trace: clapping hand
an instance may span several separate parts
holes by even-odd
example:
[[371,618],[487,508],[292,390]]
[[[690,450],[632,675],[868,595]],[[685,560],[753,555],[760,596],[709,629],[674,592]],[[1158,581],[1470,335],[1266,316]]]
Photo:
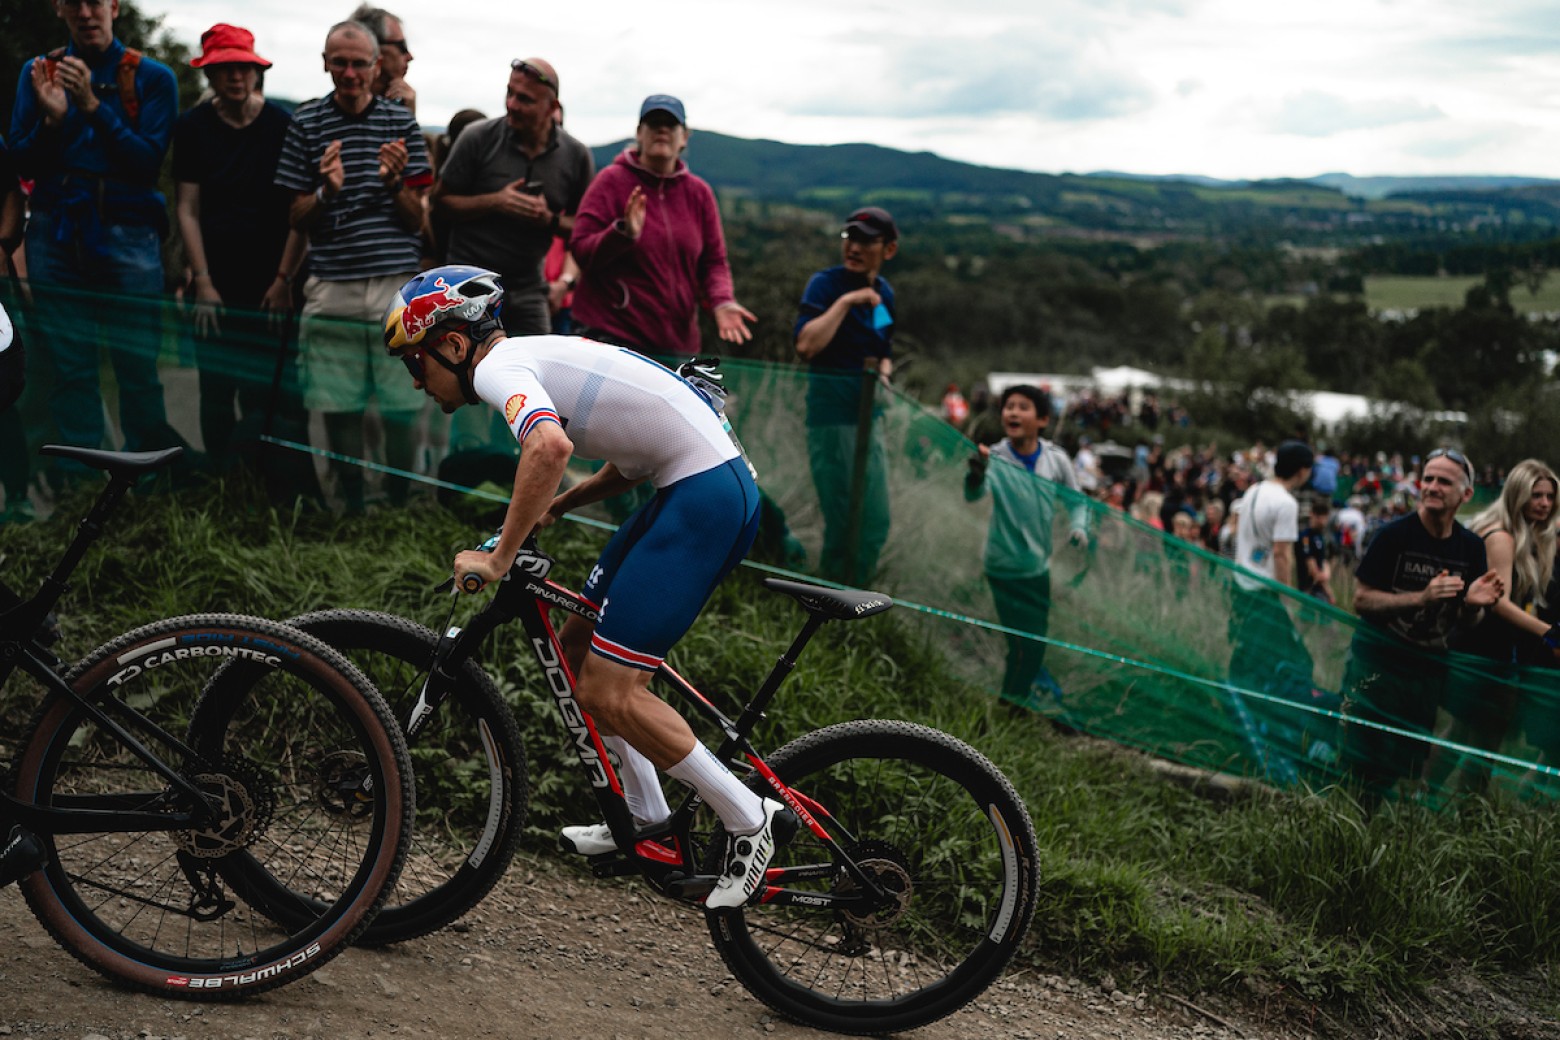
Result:
[[378,177],[387,190],[396,191],[400,188],[403,173],[409,161],[409,153],[403,138],[398,138],[380,146],[378,153]]
[[57,74],[59,66],[44,59],[35,59],[32,64],[30,74],[31,84],[38,101],[39,108],[46,122],[56,124],[63,120],[68,110],[69,98],[61,78]]
[[641,186],[636,185],[632,190],[626,202],[622,220],[629,239],[637,241],[644,228],[647,210],[647,198]]
[[1460,576],[1452,575],[1446,570],[1442,570],[1428,582],[1421,594],[1423,603],[1428,606],[1439,600],[1455,599],[1463,594],[1466,584]]
[[335,197],[342,189],[345,181],[345,169],[341,154],[342,148],[339,139],[328,143],[323,152],[319,166],[319,172],[323,182],[324,193],[327,198]]
[[1490,607],[1495,605],[1505,593],[1504,583],[1495,569],[1490,569],[1468,586],[1465,601],[1468,605],[1476,607]]

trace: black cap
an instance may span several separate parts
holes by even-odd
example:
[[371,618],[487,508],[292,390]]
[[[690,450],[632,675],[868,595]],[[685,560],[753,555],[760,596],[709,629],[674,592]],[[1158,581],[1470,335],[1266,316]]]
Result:
[[1276,451],[1275,462],[1275,474],[1282,479],[1291,477],[1314,464],[1314,454],[1309,446],[1299,440],[1292,440],[1281,443]]
[[847,219],[844,226],[845,233],[854,232],[875,239],[880,237],[891,242],[897,240],[898,234],[896,225],[891,215],[884,209],[877,207],[865,207],[854,211]]

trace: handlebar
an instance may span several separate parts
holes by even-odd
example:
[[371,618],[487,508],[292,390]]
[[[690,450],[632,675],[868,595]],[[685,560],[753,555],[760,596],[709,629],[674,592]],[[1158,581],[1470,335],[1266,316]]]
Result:
[[[523,542],[509,570],[509,575],[517,572],[529,577],[540,579],[545,577],[555,562],[552,557],[539,549],[534,531]],[[457,589],[473,595],[478,592],[488,583],[477,573],[465,573],[447,579],[436,587],[436,591],[442,592]],[[497,546],[501,530],[472,550],[480,552],[492,552]]]

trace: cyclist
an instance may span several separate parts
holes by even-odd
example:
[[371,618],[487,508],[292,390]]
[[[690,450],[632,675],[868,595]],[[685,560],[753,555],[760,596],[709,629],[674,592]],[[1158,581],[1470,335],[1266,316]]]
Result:
[[[624,794],[639,826],[655,825],[671,815],[654,769],[659,768],[695,789],[721,819],[730,836],[726,871],[705,902],[710,908],[740,907],[757,889],[777,845],[795,833],[796,817],[780,802],[750,792],[696,736],[681,715],[649,690],[648,683],[665,655],[690,626],[720,580],[744,557],[757,531],[759,495],[753,479],[710,402],[682,377],[632,351],[571,336],[505,337],[499,315],[503,291],[498,275],[480,268],[452,265],[433,268],[409,280],[392,301],[383,324],[387,349],[404,361],[416,384],[449,414],[466,404],[486,403],[499,411],[523,448],[502,529],[493,552],[464,551],[455,556],[454,573],[496,582],[507,573],[526,535],[576,508],[610,497],[648,480],[656,492],[611,538],[581,591],[600,613],[597,626],[571,616],[559,636],[576,679],[575,699],[593,718],[620,761]],[[587,856],[617,849],[605,824],[564,828],[564,846]],[[560,495],[556,492],[571,456],[605,461],[604,468]]]

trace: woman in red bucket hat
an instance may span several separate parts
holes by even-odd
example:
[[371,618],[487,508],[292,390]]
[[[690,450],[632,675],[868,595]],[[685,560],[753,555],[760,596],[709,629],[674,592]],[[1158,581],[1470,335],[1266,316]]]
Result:
[[292,308],[292,285],[302,261],[305,239],[289,230],[290,193],[274,187],[274,175],[291,116],[262,96],[263,73],[272,64],[257,53],[251,31],[220,22],[201,35],[202,53],[189,64],[204,71],[211,95],[178,119],[173,139],[173,175],[176,182],[176,210],[187,261],[186,300],[193,300],[202,436],[209,463],[218,470],[230,460],[241,423],[246,441],[260,433],[266,409],[274,407],[272,378],[280,337],[262,313],[279,314]]

